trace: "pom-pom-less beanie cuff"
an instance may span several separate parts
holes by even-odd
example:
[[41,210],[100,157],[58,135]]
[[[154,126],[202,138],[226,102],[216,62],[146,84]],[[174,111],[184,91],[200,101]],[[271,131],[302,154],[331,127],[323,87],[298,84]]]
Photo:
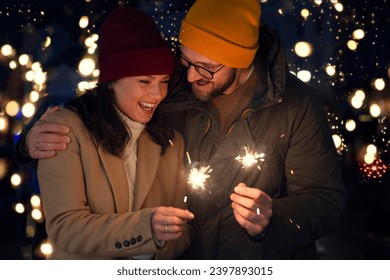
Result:
[[185,20],[183,20],[181,28],[180,39],[180,43],[203,55],[224,65],[234,68],[246,68],[250,66],[255,56],[258,47],[257,40],[255,45],[250,47],[245,47],[228,41],[213,34],[203,31]]

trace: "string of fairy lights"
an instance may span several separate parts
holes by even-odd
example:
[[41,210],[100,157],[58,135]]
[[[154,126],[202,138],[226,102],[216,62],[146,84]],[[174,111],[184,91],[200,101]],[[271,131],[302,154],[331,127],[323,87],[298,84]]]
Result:
[[[371,1],[364,1],[369,11],[358,10],[351,1],[336,0],[274,1],[261,0],[263,14],[275,7],[276,14],[268,15],[282,21],[292,17],[303,39],[286,46],[292,73],[305,82],[316,86],[330,89],[338,95],[339,99],[347,108],[345,115],[329,111],[328,118],[335,146],[341,157],[349,153],[353,146],[352,140],[345,140],[365,123],[373,123],[376,128],[369,140],[365,140],[359,145],[355,160],[365,180],[381,180],[389,171],[389,158],[388,154],[390,139],[388,135],[390,106],[389,99],[389,81],[390,73],[388,61],[382,62],[380,54],[386,51],[384,43],[384,28],[376,15],[382,13],[385,5],[372,5]],[[20,52],[12,43],[0,38],[0,66],[12,76],[17,76],[24,86],[16,88],[7,85],[0,87],[0,146],[11,145],[12,139],[17,138],[24,126],[36,113],[40,99],[48,94],[47,82],[51,74],[33,54]],[[78,94],[82,94],[86,89],[95,86],[99,72],[97,61],[97,56],[99,37],[96,26],[97,18],[103,17],[108,10],[101,11],[100,17],[96,17],[96,11],[89,7],[81,17],[77,19],[81,43],[84,51],[80,58],[76,70],[81,79],[76,86]],[[178,32],[181,20],[194,1],[141,1],[148,9],[174,50],[178,44]],[[41,201],[38,193],[32,193],[28,202],[16,201],[13,205],[13,211],[20,214],[27,214],[26,236],[33,238],[35,234],[35,224],[44,222]],[[30,26],[44,22],[48,13],[29,4],[14,5],[0,8],[0,17],[11,17],[16,14],[24,15],[24,21],[19,29],[28,32]],[[16,190],[24,186],[27,179],[24,172],[10,163],[10,159],[0,155],[0,179],[3,189],[7,185]],[[361,46],[370,45],[380,52],[371,55],[373,64],[378,70],[378,74],[369,73],[364,65],[359,64],[365,54],[360,52]],[[39,52],[44,53],[50,50],[54,37],[47,33],[42,37]],[[50,255],[52,251],[50,244],[43,240],[39,247],[39,254]],[[325,57],[322,61],[318,61],[320,52],[331,55]],[[132,1],[117,1],[117,5],[132,4]],[[348,64],[352,64],[353,71],[347,69]],[[86,4],[95,1],[85,0]]]

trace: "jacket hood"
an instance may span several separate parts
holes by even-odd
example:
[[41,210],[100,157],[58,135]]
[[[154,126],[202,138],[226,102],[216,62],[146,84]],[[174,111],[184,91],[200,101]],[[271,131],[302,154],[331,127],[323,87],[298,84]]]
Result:
[[[261,23],[259,35],[259,47],[254,62],[260,73],[260,88],[256,91],[250,107],[266,106],[280,102],[283,98],[286,81],[289,72],[285,53],[279,38],[273,30],[265,23]],[[167,97],[162,104],[159,105],[159,112],[165,113],[166,112],[178,111],[197,108],[199,109],[203,108],[203,103],[197,100],[191,92],[191,88],[186,78],[186,71],[178,59],[176,59],[175,70],[175,74],[171,77],[169,87],[169,92]],[[180,102],[180,106],[177,106],[176,102]]]

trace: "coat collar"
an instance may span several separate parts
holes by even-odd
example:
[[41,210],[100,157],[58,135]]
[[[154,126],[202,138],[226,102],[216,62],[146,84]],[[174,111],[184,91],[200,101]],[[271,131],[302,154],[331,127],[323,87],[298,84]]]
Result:
[[121,213],[128,212],[129,208],[129,188],[127,184],[127,179],[123,161],[120,157],[111,154],[106,152],[100,145],[98,148],[98,153],[110,184],[114,198],[116,210],[117,213]]
[[139,210],[144,202],[146,198],[149,193],[156,176],[157,171],[159,163],[161,151],[161,146],[157,144],[151,139],[149,133],[143,132],[140,136],[138,143],[138,156],[135,187],[135,197],[134,201],[133,210]]

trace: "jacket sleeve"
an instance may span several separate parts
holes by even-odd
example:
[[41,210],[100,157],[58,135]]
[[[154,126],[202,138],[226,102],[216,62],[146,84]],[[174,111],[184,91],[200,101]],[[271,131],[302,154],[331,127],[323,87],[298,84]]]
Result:
[[265,244],[280,246],[286,246],[292,248],[304,245],[322,237],[329,233],[341,224],[345,212],[346,196],[346,191],[344,187],[339,158],[334,146],[323,108],[310,93],[298,101],[298,109],[291,121],[290,139],[285,157],[286,190],[287,197],[273,199],[273,215],[267,236]]
[[[80,143],[81,135],[85,129],[80,122],[75,124],[74,118],[70,119],[61,117],[61,112],[50,114],[48,121],[58,122],[70,126],[71,130],[69,134],[72,140],[65,151],[59,151],[55,157],[38,161],[38,176],[41,192],[46,222],[46,228],[49,238],[58,248],[72,254],[100,256],[102,258],[122,257],[159,252],[152,237],[150,219],[153,208],[148,208],[133,212],[115,213],[115,207],[109,196],[107,199],[108,209],[112,209],[112,213],[108,212],[101,214],[93,213],[93,206],[87,198],[92,194],[87,195],[86,180],[81,155],[81,149],[88,149],[93,145],[92,141]],[[123,240],[133,241],[135,242],[128,246],[123,246]],[[96,177],[102,172],[96,169]],[[98,184],[94,190],[99,191]],[[143,240],[138,240],[140,235]]]

